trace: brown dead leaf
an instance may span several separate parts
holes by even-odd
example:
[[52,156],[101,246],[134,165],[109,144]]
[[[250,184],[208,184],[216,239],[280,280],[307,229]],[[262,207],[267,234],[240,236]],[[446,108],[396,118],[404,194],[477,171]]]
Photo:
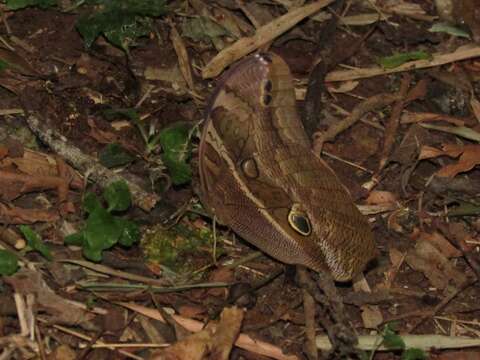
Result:
[[417,235],[417,241],[425,240],[433,245],[444,255],[448,258],[453,258],[462,256],[462,252],[453,246],[443,235],[438,232],[429,233],[421,231]]
[[415,124],[409,127],[407,132],[404,136],[399,146],[396,147],[390,157],[391,161],[399,163],[405,167],[409,166],[415,162],[417,158],[418,154],[420,148],[427,143],[431,137],[427,131],[420,126]]
[[399,270],[405,260],[406,254],[402,252],[395,248],[390,248],[389,255],[390,261],[392,265],[385,274],[385,280],[383,283],[383,287],[386,289],[390,289]]
[[0,223],[5,224],[32,224],[38,222],[52,222],[57,221],[60,217],[58,211],[53,211],[37,209],[28,209],[17,207],[11,205],[7,205],[0,203]]
[[478,99],[473,95],[472,94],[470,104],[474,115],[478,122],[480,122],[480,103]]
[[[457,163],[455,164],[446,165],[440,169],[437,173],[438,176],[451,178],[455,177],[458,173],[467,172],[474,168],[476,165],[480,164],[480,145],[466,145],[463,147],[463,151]],[[455,145],[451,146],[449,144],[449,148],[455,149]],[[447,147],[446,151],[449,151]]]
[[428,279],[433,286],[439,289],[445,289],[450,281],[459,286],[465,282],[466,278],[465,274],[456,269],[448,259],[431,243],[425,240],[419,240],[416,245],[415,248],[409,251],[405,259],[409,266],[413,268],[414,270],[422,272]]
[[461,119],[450,116],[444,114],[440,114],[423,112],[411,112],[403,111],[401,118],[401,124],[405,124],[425,122],[432,121],[444,121],[452,124],[458,126],[465,126],[465,121]]
[[8,152],[8,148],[4,146],[0,146],[0,160],[7,156],[9,151]]
[[193,318],[198,319],[203,317],[199,316],[206,313],[206,308],[200,305],[194,305],[188,304],[190,305],[182,305],[177,308],[178,313],[182,316],[189,318]]
[[48,356],[48,360],[74,360],[76,357],[76,352],[67,345],[63,344],[59,346]]
[[[209,281],[214,282],[232,282],[234,278],[234,274],[232,270],[230,268],[224,267],[219,267],[210,273],[209,277]],[[208,290],[208,294],[212,296],[226,296],[227,294],[227,289],[223,288],[212,288]]]
[[156,353],[152,356],[151,360],[181,360],[185,359],[194,360],[201,360],[205,359],[212,360],[227,360],[235,341],[239,334],[242,321],[244,316],[243,311],[235,307],[224,309],[222,313],[218,324],[212,323],[208,324],[205,329],[178,342],[166,349]]
[[476,165],[480,164],[480,145],[466,145],[444,144],[441,150],[427,146],[422,147],[422,150],[419,157],[420,160],[442,156],[448,156],[454,158],[460,157],[459,158],[458,162],[454,164],[449,164],[442,167],[436,174],[436,176],[454,178],[458,173],[467,172],[474,168]]
[[427,93],[428,80],[424,79],[422,79],[411,89],[410,89],[404,101],[407,103],[411,102],[416,100],[425,98],[425,97]]
[[79,189],[83,188],[83,180],[74,169],[69,166],[62,161],[55,158],[47,154],[26,149],[23,151],[21,156],[15,157],[12,156],[11,148],[10,147],[9,152],[10,157],[2,162],[0,162],[0,169],[3,164],[12,164],[23,173],[35,176],[51,176],[55,177],[59,176],[59,168],[63,169],[64,172],[61,177],[64,178],[69,179],[71,189]]
[[420,149],[420,153],[417,159],[421,160],[433,158],[438,157],[443,155],[444,153],[443,151],[434,147],[426,145],[425,145]]
[[350,92],[356,88],[360,82],[356,81],[346,81],[335,85],[333,84],[328,84],[327,87],[328,91],[332,93],[346,93]]
[[390,192],[386,191],[381,191],[375,190],[371,192],[366,200],[366,204],[372,205],[381,204],[396,203],[397,200],[396,195]]
[[181,36],[178,32],[173,22],[172,21],[168,21],[170,28],[170,41],[171,39],[176,54],[178,59],[180,70],[187,85],[190,90],[195,93],[195,86],[193,77],[191,69],[190,60],[187,50],[186,46]]
[[53,323],[72,325],[84,324],[91,321],[95,315],[83,309],[80,304],[76,305],[53,292],[52,290],[43,279],[40,272],[23,268],[12,276],[4,278],[5,282],[12,286],[15,292],[23,295],[34,294],[37,308],[43,311],[45,316]]

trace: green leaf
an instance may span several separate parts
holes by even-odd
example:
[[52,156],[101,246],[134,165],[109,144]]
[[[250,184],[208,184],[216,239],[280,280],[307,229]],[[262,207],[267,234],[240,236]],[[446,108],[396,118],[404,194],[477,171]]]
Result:
[[230,35],[230,33],[223,27],[206,17],[201,16],[189,19],[183,24],[182,29],[182,34],[187,37],[188,37],[197,42],[201,41],[208,42],[212,41],[216,38],[223,36]]
[[7,61],[3,59],[0,59],[0,71],[2,71],[6,69],[11,67],[11,64]]
[[163,149],[162,160],[169,171],[172,181],[174,185],[179,185],[187,183],[191,180],[192,174],[191,169],[188,163],[191,153],[189,142],[189,138],[190,124],[183,122],[178,122],[162,130],[159,134],[159,141]]
[[117,218],[117,222],[119,226],[121,226],[123,230],[120,238],[119,243],[124,246],[129,247],[140,240],[141,235],[140,230],[137,224],[131,221]]
[[65,236],[64,240],[64,244],[67,245],[83,246],[85,240],[83,231],[78,231],[80,232],[75,233]]
[[446,23],[436,23],[432,25],[432,26],[429,30],[429,32],[436,32],[445,33],[453,36],[465,38],[470,39],[470,35],[465,31],[459,28],[455,27],[450,24]]
[[88,245],[88,244],[85,244],[84,248],[83,246],[83,253],[86,258],[94,262],[100,262],[102,259],[102,255],[103,249],[93,248]]
[[125,165],[132,162],[135,159],[122,147],[116,143],[106,145],[99,155],[99,159],[101,164],[108,168],[112,168]]
[[84,243],[84,253],[89,254],[88,258],[94,261],[98,261],[101,260],[101,252],[111,247],[116,244],[122,233],[122,228],[118,226],[116,220],[108,211],[101,207],[97,207],[94,211],[90,213],[85,226],[84,233],[85,242]]
[[53,260],[49,247],[45,244],[44,244],[39,235],[28,226],[26,225],[20,225],[19,228],[22,233],[26,239],[29,247],[36,251],[37,251],[49,261]]
[[424,351],[420,349],[416,348],[409,348],[402,353],[401,359],[404,360],[425,360],[428,358],[427,357]]
[[105,0],[103,3],[103,11],[82,17],[77,24],[77,28],[84,40],[87,47],[91,46],[98,36],[103,35],[114,45],[123,49],[127,52],[130,46],[135,42],[136,38],[143,36],[147,36],[151,30],[152,24],[150,17],[155,17],[164,14],[166,11],[165,0],[144,0],[140,1],[130,0]]
[[108,204],[108,211],[125,211],[130,207],[131,203],[131,194],[129,190],[128,186],[125,181],[117,181],[109,184],[105,189],[103,195]]
[[476,216],[480,215],[480,204],[477,204],[463,201],[459,200],[456,200],[456,203],[458,203],[458,206],[455,206],[448,209],[448,216]]
[[100,208],[102,207],[100,202],[98,198],[94,193],[90,192],[89,192],[84,195],[83,204],[84,210],[88,213],[92,213],[95,209]]
[[379,58],[378,62],[383,68],[388,69],[392,69],[397,67],[409,61],[418,60],[426,60],[431,59],[431,55],[423,51],[414,51],[416,52],[411,52],[393,55],[388,57]]
[[119,116],[121,116],[131,120],[136,123],[140,122],[140,117],[138,113],[135,109],[131,108],[119,108],[115,109],[108,109],[103,111],[102,114],[106,119],[110,121],[113,120]]
[[403,340],[395,331],[395,323],[389,323],[385,325],[385,326],[382,333],[383,337],[383,341],[382,342],[385,347],[391,349],[405,349],[405,344]]
[[17,271],[18,267],[18,260],[15,254],[12,253],[8,251],[1,249],[0,250],[0,275],[5,275],[7,276],[11,275]]
[[166,1],[162,0],[121,0],[123,1],[115,0],[104,1],[106,2],[104,3],[109,4],[109,9],[116,9],[130,12],[140,16],[153,17],[157,17],[162,15],[166,13]]
[[12,10],[16,10],[24,8],[29,7],[35,6],[44,9],[49,8],[57,5],[57,1],[55,0],[6,0],[5,2],[7,6],[8,9]]

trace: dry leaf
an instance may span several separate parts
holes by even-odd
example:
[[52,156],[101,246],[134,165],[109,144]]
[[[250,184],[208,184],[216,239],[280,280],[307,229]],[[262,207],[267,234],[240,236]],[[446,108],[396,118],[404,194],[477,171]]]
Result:
[[426,145],[424,146],[422,146],[418,159],[421,160],[433,158],[438,157],[444,155],[444,153],[442,150]]
[[371,192],[366,200],[366,203],[370,205],[384,204],[393,203],[393,204],[397,202],[397,200],[396,195],[390,192],[386,191],[381,191],[375,190]]
[[181,360],[185,359],[194,360],[212,359],[217,360],[227,360],[233,345],[240,331],[241,324],[243,320],[243,311],[235,307],[224,309],[221,315],[220,322],[217,324],[211,323],[203,330],[184,339],[176,343],[170,347],[157,353],[152,356],[152,360]]
[[416,245],[415,248],[409,251],[405,259],[409,266],[413,268],[414,270],[422,272],[428,279],[433,286],[439,289],[445,289],[449,283],[451,281],[458,286],[464,283],[467,280],[465,274],[456,269],[452,264],[434,245],[427,241],[423,240],[419,240]]
[[401,124],[417,123],[421,122],[434,121],[444,121],[452,124],[458,126],[465,126],[465,121],[454,117],[443,114],[432,113],[424,112],[413,112],[403,111],[401,118]]
[[442,146],[442,151],[431,147],[423,147],[419,159],[423,159],[441,156],[443,155],[455,158],[459,157],[458,163],[443,166],[436,174],[436,176],[454,178],[458,173],[467,172],[474,168],[476,165],[480,164],[480,145],[466,145],[446,144]]
[[334,93],[347,93],[353,90],[358,86],[359,82],[357,81],[345,81],[335,85],[331,84],[327,85],[327,88],[329,92]]
[[170,27],[170,39],[172,42],[176,55],[177,55],[179,67],[185,81],[189,89],[195,92],[195,87],[192,73],[191,69],[189,56],[184,42],[182,38],[175,27],[174,23],[170,21],[169,23]]
[[419,232],[417,236],[418,236],[418,240],[424,240],[432,244],[448,258],[457,257],[462,256],[462,252],[453,246],[443,235],[438,232],[433,232],[432,234],[425,232]]
[[72,301],[67,300],[53,292],[44,280],[40,272],[34,271],[24,268],[12,276],[4,278],[6,283],[10,284],[14,288],[15,292],[22,295],[33,294],[36,300],[36,305],[52,323],[72,325],[76,325],[89,323],[95,315],[83,308],[81,304],[77,304]]
[[472,94],[470,104],[474,115],[478,122],[480,123],[480,103],[477,98],[473,95]]

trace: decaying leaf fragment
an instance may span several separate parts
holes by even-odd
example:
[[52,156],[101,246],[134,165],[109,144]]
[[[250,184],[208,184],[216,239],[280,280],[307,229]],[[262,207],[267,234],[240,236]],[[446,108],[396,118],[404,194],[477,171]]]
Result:
[[420,160],[438,157],[439,156],[448,156],[454,158],[460,157],[459,158],[457,163],[445,165],[435,174],[438,176],[452,178],[458,174],[472,170],[476,165],[480,164],[480,145],[466,145],[444,144],[441,150],[428,146],[422,147],[419,157]]
[[192,360],[211,359],[219,360],[228,359],[231,349],[239,333],[244,314],[242,310],[235,307],[223,309],[219,324],[212,323],[208,324],[205,329],[186,338],[176,343],[170,347],[158,353],[152,357],[152,360],[175,360],[188,359]]

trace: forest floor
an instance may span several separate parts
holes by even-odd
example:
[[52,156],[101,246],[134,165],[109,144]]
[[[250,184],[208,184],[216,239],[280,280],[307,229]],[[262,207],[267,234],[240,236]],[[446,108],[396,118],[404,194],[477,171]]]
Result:
[[[363,281],[335,284],[343,299],[347,324],[358,335],[360,354],[364,359],[480,359],[480,255],[480,42],[480,1],[455,1],[452,9],[428,0],[376,1],[214,1],[97,1],[95,5],[50,0],[8,1],[1,4],[0,41],[0,320],[0,359],[299,359],[327,356],[325,323],[339,315],[319,304],[307,307],[308,296],[288,267],[254,248],[225,226],[216,223],[199,201],[198,151],[204,115],[216,84],[224,70],[251,53],[268,51],[280,55],[292,70],[298,111],[316,152],[328,163],[348,190],[373,229],[377,251],[375,260],[368,265]],[[305,111],[307,101],[316,109],[313,124]],[[313,333],[308,328],[308,316],[318,320]]]

